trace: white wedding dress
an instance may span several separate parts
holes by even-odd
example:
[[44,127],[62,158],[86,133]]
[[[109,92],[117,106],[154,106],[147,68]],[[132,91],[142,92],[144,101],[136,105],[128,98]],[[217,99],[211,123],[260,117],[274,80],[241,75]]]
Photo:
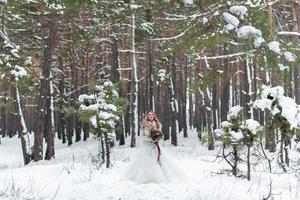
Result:
[[[151,131],[151,127],[147,127],[143,130],[142,137],[142,147],[138,151],[134,158],[128,167],[123,175],[122,179],[129,180],[133,181],[140,184],[143,183],[153,183],[172,182],[183,181],[186,177],[185,173],[177,166],[175,161],[172,160],[160,146],[160,151],[161,153],[159,157],[159,162],[158,159],[158,149],[156,145],[151,140],[149,136]],[[155,125],[155,121],[153,125]]]

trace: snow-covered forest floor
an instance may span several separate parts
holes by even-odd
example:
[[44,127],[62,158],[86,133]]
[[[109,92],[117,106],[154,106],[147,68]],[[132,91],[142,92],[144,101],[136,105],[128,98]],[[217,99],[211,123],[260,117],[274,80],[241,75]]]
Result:
[[[163,150],[178,161],[178,165],[188,174],[189,178],[185,181],[181,183],[143,184],[139,185],[129,181],[120,180],[122,173],[128,165],[138,148],[131,148],[127,145],[121,147],[117,146],[112,149],[112,168],[106,169],[104,165],[98,169],[96,164],[92,161],[97,153],[97,141],[91,139],[86,142],[80,142],[68,147],[56,140],[56,158],[51,161],[42,161],[23,166],[20,141],[17,137],[11,139],[7,138],[2,139],[2,143],[0,146],[0,199],[27,199],[90,200],[104,200],[108,199],[117,200],[144,200],[148,199],[171,200],[243,200],[258,200],[268,196],[271,187],[271,192],[272,196],[268,199],[276,199],[293,200],[300,199],[300,177],[297,178],[296,170],[291,170],[287,173],[282,173],[278,167],[273,168],[273,174],[268,173],[267,161],[261,161],[254,165],[253,164],[251,181],[248,181],[244,178],[236,178],[225,173],[219,174],[229,167],[221,158],[216,159],[219,148],[214,151],[208,151],[206,146],[200,143],[195,132],[191,131],[188,138],[184,138],[179,133],[179,145],[176,147],[171,146],[169,141],[162,143]],[[295,161],[299,160],[300,153],[291,150],[292,165],[296,165]]]

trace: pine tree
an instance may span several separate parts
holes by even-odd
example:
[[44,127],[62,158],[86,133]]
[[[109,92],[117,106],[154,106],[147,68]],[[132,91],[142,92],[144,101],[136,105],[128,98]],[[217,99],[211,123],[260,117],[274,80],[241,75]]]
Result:
[[102,160],[100,164],[105,163],[107,168],[111,167],[110,166],[110,149],[114,142],[115,134],[115,128],[121,116],[126,105],[126,101],[124,99],[120,98],[116,88],[110,81],[106,81],[99,85],[95,85],[94,94],[89,95],[85,94],[80,95],[78,99],[79,99],[80,106],[79,113],[83,121],[92,123],[92,131],[95,136],[99,141],[101,149],[99,154],[100,154]]

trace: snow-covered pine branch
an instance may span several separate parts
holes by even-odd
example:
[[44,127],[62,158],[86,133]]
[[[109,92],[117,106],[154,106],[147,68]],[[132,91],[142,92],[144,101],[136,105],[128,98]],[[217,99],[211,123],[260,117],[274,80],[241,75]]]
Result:
[[288,148],[290,141],[294,134],[293,130],[300,127],[300,106],[296,104],[294,99],[291,98],[284,95],[284,90],[282,86],[270,87],[263,84],[261,94],[261,98],[257,99],[254,103],[254,107],[262,110],[266,110],[270,112],[272,116],[272,123],[273,130],[278,129],[280,130],[280,148],[279,157],[282,169],[286,172],[286,166],[289,166],[289,148]]
[[279,115],[286,119],[289,125],[289,129],[299,128],[300,126],[300,106],[296,104],[294,99],[291,98],[284,95],[284,90],[282,86],[271,87],[264,85],[263,84],[261,94],[261,98],[256,100],[254,103],[254,107],[263,110],[269,110],[274,118],[277,115]]

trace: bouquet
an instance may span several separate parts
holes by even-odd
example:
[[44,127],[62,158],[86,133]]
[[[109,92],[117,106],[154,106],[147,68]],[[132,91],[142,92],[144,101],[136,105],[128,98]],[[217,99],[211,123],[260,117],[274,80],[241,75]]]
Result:
[[150,134],[150,138],[151,138],[153,143],[156,145],[158,151],[157,160],[157,161],[160,165],[160,158],[161,152],[160,147],[158,141],[159,143],[159,140],[163,138],[163,134],[160,130],[154,129],[152,129]]
[[152,129],[150,135],[151,138],[153,143],[158,143],[159,140],[163,138],[163,134],[160,130]]

